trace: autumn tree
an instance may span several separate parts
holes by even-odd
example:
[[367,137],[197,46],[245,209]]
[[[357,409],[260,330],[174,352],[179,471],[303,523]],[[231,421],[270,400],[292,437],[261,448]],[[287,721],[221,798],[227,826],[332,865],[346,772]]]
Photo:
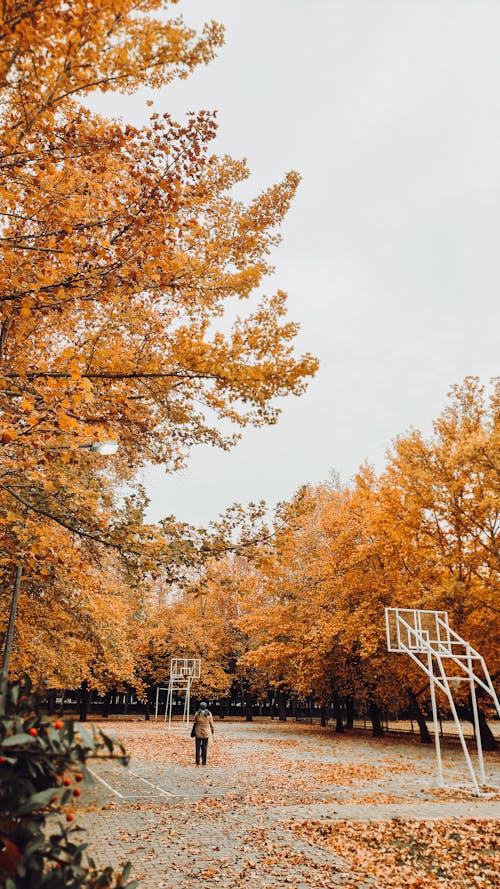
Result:
[[329,643],[317,633],[318,599],[318,563],[313,553],[319,542],[317,519],[320,509],[321,492],[305,487],[288,503],[278,508],[272,539],[262,548],[256,560],[260,582],[247,613],[242,615],[242,625],[250,638],[249,650],[243,657],[244,663],[260,670],[276,696],[281,719],[284,715],[284,700],[287,694],[294,693],[307,698],[311,693],[324,704],[331,699],[330,685],[332,674],[328,668],[326,652]]
[[[433,435],[427,440],[418,431],[402,436],[396,441],[385,473],[380,478],[379,495],[381,504],[391,518],[388,529],[397,544],[402,579],[413,586],[413,607],[445,610],[449,612],[451,626],[483,654],[493,675],[498,676],[500,563],[498,545],[500,506],[499,465],[500,395],[499,380],[493,380],[489,397],[477,378],[469,377],[460,385],[452,388],[447,406],[434,424]],[[490,747],[495,745],[483,720],[484,743]]]
[[[385,469],[379,476],[370,467],[362,467],[350,486],[328,485],[306,488],[279,510],[274,537],[260,557],[261,587],[253,608],[243,621],[252,643],[244,659],[259,667],[270,681],[302,695],[312,694],[319,703],[355,698],[367,706],[376,732],[380,732],[380,710],[387,707],[410,708],[421,729],[422,740],[430,741],[424,718],[429,685],[416,666],[387,653],[383,610],[389,606],[447,610],[453,627],[483,653],[494,674],[498,671],[498,552],[499,480],[498,463],[498,383],[494,381],[489,399],[477,379],[469,379],[452,390],[448,405],[434,424],[434,434],[427,440],[416,431],[397,438]],[[484,718],[482,728],[486,746],[494,746]]]
[[338,731],[344,730],[340,704],[346,704],[348,721],[352,720],[352,705],[354,698],[368,707],[378,731],[378,707],[398,697],[398,685],[394,671],[388,669],[385,636],[383,626],[383,606],[390,603],[390,591],[380,565],[380,555],[369,532],[365,498],[359,498],[356,488],[326,484],[302,489],[292,501],[280,508],[271,552],[265,560],[262,598],[244,624],[250,630],[253,645],[247,659],[261,667],[277,689],[282,688],[306,698],[312,696],[324,710],[334,707]]
[[[3,3],[0,39],[0,83],[2,90],[0,153],[0,394],[2,459],[0,470],[0,519],[4,530],[3,591],[6,600],[16,564],[23,560],[26,590],[34,585],[49,594],[47,579],[68,545],[76,547],[74,560],[97,559],[100,545],[111,546],[117,553],[167,558],[172,551],[170,529],[126,521],[114,492],[121,484],[133,485],[137,469],[147,460],[178,469],[194,444],[202,442],[225,448],[236,442],[238,427],[274,422],[278,413],[276,397],[301,393],[317,362],[311,356],[295,357],[292,346],[298,326],[286,320],[286,297],[280,292],[243,308],[271,270],[270,253],[279,240],[278,230],[299,182],[294,172],[244,206],[231,192],[249,173],[244,163],[210,153],[215,130],[214,115],[202,112],[176,124],[166,112],[141,129],[91,113],[81,102],[94,90],[131,92],[144,84],[158,89],[211,59],[222,41],[222,29],[212,22],[199,35],[165,14],[172,4],[163,0],[113,0],[68,4],[58,0],[47,5],[31,0]],[[120,450],[113,463],[93,462],[86,445],[108,438],[120,439]],[[231,326],[225,320],[225,308],[238,299],[243,309]],[[61,551],[47,544],[56,525],[63,529]],[[33,568],[33,546],[48,573]]]
[[[139,680],[145,685],[162,685],[168,680],[171,657],[186,656],[202,658],[202,678],[193,684],[193,694],[220,702],[220,715],[224,717],[226,701],[235,695],[241,699],[250,717],[252,710],[252,701],[264,685],[259,675],[243,662],[242,656],[249,648],[249,639],[241,624],[243,615],[252,607],[259,585],[259,577],[252,560],[269,534],[264,522],[264,504],[251,504],[245,509],[236,503],[205,529],[190,529],[191,545],[197,555],[181,556],[180,571],[173,580],[169,566],[157,571],[146,601],[141,641],[139,645],[136,670]],[[183,532],[183,545],[187,535]]]

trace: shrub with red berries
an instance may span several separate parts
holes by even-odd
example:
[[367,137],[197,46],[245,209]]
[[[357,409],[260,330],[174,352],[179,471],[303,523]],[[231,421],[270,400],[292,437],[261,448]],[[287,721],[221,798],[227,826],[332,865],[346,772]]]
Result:
[[123,747],[93,727],[93,732],[79,727],[71,720],[53,723],[46,717],[40,715],[40,700],[33,690],[27,677],[23,683],[10,687],[6,714],[0,716],[0,887],[7,889],[62,889],[67,886],[76,889],[133,889],[138,882],[129,880],[130,866],[117,875],[110,867],[98,870],[92,860],[85,855],[85,844],[75,840],[75,813],[66,808],[81,792],[80,788],[71,789],[72,780],[94,782],[84,764],[90,757],[103,754],[127,764],[128,760]]

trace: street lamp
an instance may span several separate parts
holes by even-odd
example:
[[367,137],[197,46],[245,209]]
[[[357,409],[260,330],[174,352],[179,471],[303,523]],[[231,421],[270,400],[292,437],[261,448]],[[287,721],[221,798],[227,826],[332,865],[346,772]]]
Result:
[[118,441],[113,440],[107,440],[103,442],[96,442],[89,445],[84,445],[79,447],[87,448],[90,452],[105,456],[112,455],[116,453],[119,447]]
[[[22,573],[22,563],[18,563],[16,567],[16,574],[11,601],[8,625],[5,640],[3,661],[0,673],[0,715],[5,714],[8,683],[8,671],[13,642],[15,622],[17,611]],[[79,446],[80,449],[86,449],[93,453],[104,456],[112,455],[116,453],[119,447],[118,442],[111,440],[107,440],[103,442],[94,442]]]

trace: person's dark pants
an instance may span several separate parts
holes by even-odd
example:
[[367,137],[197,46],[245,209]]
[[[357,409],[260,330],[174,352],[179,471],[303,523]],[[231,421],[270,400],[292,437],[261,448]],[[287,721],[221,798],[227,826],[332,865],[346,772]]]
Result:
[[208,738],[200,738],[196,737],[195,740],[196,760],[196,764],[199,765],[200,763],[200,751],[201,753],[201,757],[202,765],[206,765],[207,752],[208,742]]

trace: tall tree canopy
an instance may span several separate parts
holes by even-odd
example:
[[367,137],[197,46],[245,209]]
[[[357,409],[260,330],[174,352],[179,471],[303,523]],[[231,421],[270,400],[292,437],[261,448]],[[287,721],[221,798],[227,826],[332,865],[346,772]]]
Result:
[[[28,577],[37,547],[50,577],[58,539],[63,550],[79,539],[139,552],[145,541],[168,559],[171,536],[166,527],[146,528],[121,510],[115,493],[121,484],[133,484],[137,469],[148,460],[178,469],[194,444],[203,442],[226,448],[235,442],[240,426],[275,422],[279,409],[275,398],[301,392],[318,365],[314,357],[293,354],[297,325],[286,319],[286,296],[281,292],[247,301],[271,271],[270,252],[279,240],[278,231],[300,179],[293,171],[246,205],[233,196],[233,188],[249,175],[245,163],[212,154],[210,146],[216,131],[214,115],[202,111],[177,124],[168,113],[154,114],[143,129],[94,114],[81,103],[93,90],[130,92],[144,85],[157,88],[211,60],[222,42],[222,27],[210,22],[199,35],[168,14],[174,4],[165,0],[88,0],[73,2],[6,1],[1,7],[0,54],[1,126],[0,143],[0,521],[2,526],[4,583],[9,588],[13,564],[22,556]],[[121,450],[111,463],[92,459],[86,448],[91,441],[118,438]],[[224,311],[237,300],[243,305],[230,325]],[[51,534],[55,523],[65,530],[61,537]]]
[[[443,610],[449,613],[450,625],[483,654],[493,676],[498,675],[500,562],[498,546],[500,515],[499,380],[492,381],[489,395],[477,379],[469,378],[451,390],[449,401],[428,438],[414,430],[397,438],[380,475],[363,466],[350,485],[327,484],[303,487],[290,502],[279,507],[273,535],[253,554],[248,571],[224,571],[225,582],[241,600],[239,627],[246,633],[248,642],[238,661],[259,671],[261,683],[305,697],[312,694],[319,703],[337,702],[340,696],[364,701],[371,709],[389,705],[415,705],[417,693],[428,686],[417,668],[405,658],[387,653],[383,610],[386,606]],[[207,588],[213,588],[218,575],[212,571]]]

